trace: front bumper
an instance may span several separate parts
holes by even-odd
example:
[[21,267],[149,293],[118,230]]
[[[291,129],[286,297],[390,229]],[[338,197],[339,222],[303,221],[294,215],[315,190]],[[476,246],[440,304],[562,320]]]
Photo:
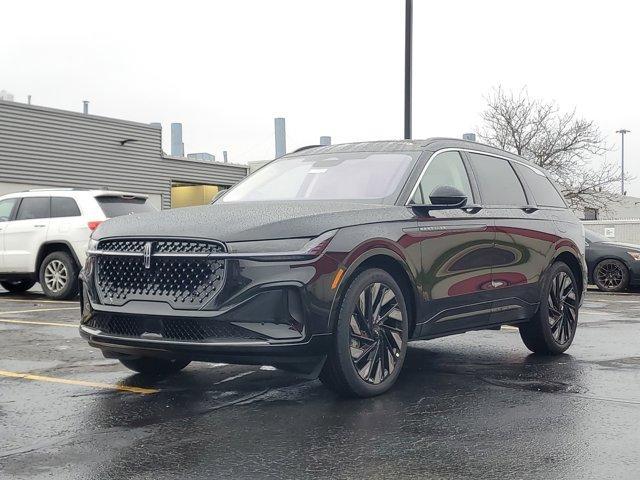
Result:
[[267,341],[254,340],[250,341],[183,342],[134,338],[108,335],[81,324],[80,335],[87,340],[90,346],[100,348],[108,358],[138,357],[183,358],[198,361],[253,365],[270,365],[312,377],[316,377],[324,363],[331,339],[331,334],[315,335],[301,342],[273,344]]
[[213,302],[197,310],[176,309],[166,302],[134,300],[122,305],[104,305],[96,290],[90,260],[80,276],[81,283],[82,315],[80,334],[94,347],[102,349],[106,357],[152,357],[185,358],[200,361],[246,364],[270,365],[310,376],[317,374],[324,361],[332,338],[329,321],[334,292],[329,286],[338,266],[335,261],[324,256],[309,262],[256,262],[249,260],[228,261],[229,272],[223,289]]

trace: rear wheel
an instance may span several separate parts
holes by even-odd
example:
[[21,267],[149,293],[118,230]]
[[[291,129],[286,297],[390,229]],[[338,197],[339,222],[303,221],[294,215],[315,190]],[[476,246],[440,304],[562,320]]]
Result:
[[39,278],[41,286],[46,296],[55,299],[67,299],[75,297],[78,292],[78,269],[74,260],[68,253],[61,251],[50,253],[43,261],[40,268]]
[[390,274],[380,269],[368,269],[359,274],[351,283],[340,303],[337,325],[331,349],[319,379],[328,387],[342,395],[353,397],[370,397],[384,393],[394,384],[401,370],[407,350],[408,332],[408,316],[406,304],[401,288]]
[[26,291],[30,289],[35,283],[35,281],[27,280],[20,280],[18,281],[4,281],[0,282],[0,286],[1,286],[6,290],[12,293],[21,293]]
[[573,341],[577,327],[578,317],[579,292],[573,272],[564,262],[556,262],[551,267],[542,289],[542,296],[539,309],[535,316],[528,322],[519,327],[521,337],[528,349],[535,353],[550,355],[557,355],[567,350]]
[[128,359],[118,359],[122,364],[129,369],[144,374],[159,375],[175,373],[185,368],[191,362],[188,360],[166,359],[159,358],[143,357],[142,358]]
[[610,292],[618,292],[626,289],[629,282],[629,270],[623,262],[613,259],[607,259],[598,263],[595,268],[593,273],[594,281],[599,290]]

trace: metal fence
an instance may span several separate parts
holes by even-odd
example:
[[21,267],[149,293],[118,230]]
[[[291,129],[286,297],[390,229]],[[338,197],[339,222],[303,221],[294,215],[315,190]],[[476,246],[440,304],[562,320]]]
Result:
[[614,241],[627,243],[640,244],[640,219],[627,219],[623,220],[604,220],[582,221],[586,229],[604,236]]

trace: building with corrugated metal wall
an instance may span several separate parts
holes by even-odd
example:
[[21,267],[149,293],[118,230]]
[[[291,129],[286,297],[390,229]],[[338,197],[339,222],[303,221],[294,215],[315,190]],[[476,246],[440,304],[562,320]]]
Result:
[[248,167],[229,163],[209,162],[165,155],[162,150],[161,129],[152,125],[0,100],[0,195],[35,188],[104,188],[147,194],[156,206],[166,208],[202,203],[219,190],[232,186],[247,175]]

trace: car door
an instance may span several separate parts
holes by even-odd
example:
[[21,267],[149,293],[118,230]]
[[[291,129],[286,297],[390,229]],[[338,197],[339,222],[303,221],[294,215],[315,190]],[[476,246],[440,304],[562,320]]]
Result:
[[5,230],[11,220],[19,199],[17,198],[7,198],[0,201],[0,272],[5,272],[5,262],[4,258],[5,244]]
[[46,240],[50,219],[50,196],[38,196],[36,197],[22,197],[14,220],[7,223],[4,233],[4,267],[7,272],[22,273],[31,273],[35,271],[35,263],[39,248]]
[[492,220],[481,207],[476,205],[477,189],[466,160],[458,150],[445,150],[436,153],[429,159],[410,199],[410,204],[430,204],[429,194],[439,186],[455,187],[466,194],[469,208],[461,208],[425,212],[419,208],[414,208],[417,214],[417,234],[420,238],[422,258],[422,270],[419,277],[419,285],[422,295],[424,317],[419,324],[421,336],[437,335],[475,327],[488,322],[492,299],[488,290],[491,280],[491,263],[487,251],[493,248],[494,233]]
[[529,189],[515,169],[516,163],[510,160],[493,155],[468,152],[470,162],[478,181],[485,208],[495,220],[495,244],[491,285],[494,295],[491,319],[491,324],[525,319],[534,314],[539,302],[539,282],[542,274],[548,265],[552,249],[559,238],[553,220],[549,217],[548,212],[537,205]]

